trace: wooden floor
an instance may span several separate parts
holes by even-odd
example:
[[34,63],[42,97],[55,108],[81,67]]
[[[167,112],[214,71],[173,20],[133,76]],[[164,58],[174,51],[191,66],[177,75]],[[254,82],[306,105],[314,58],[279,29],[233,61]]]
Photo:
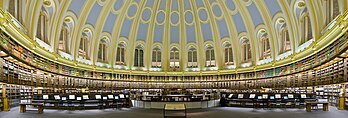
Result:
[[[306,109],[279,109],[265,110],[261,109],[257,110],[250,108],[243,108],[221,107],[215,107],[217,108],[199,109],[194,109],[188,110],[188,118],[348,118],[348,111],[344,110],[339,110],[335,107],[330,107],[330,112],[318,111],[311,112],[309,113],[304,110]],[[37,111],[29,111],[26,113],[19,113],[19,107],[11,108],[11,111],[7,112],[0,112],[0,118],[163,118],[162,110],[149,109],[126,108],[119,110],[108,109],[102,110],[77,110],[73,111],[63,110],[51,110],[45,109],[43,114],[37,114]]]

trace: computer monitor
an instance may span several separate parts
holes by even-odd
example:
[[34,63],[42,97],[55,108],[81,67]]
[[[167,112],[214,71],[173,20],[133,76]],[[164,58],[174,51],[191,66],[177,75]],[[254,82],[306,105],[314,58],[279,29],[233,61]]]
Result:
[[77,97],[76,101],[77,100],[79,101],[83,99],[81,97]]
[[126,98],[129,98],[129,95],[125,95]]
[[253,99],[254,97],[255,99],[255,94],[250,94],[249,98]]
[[66,97],[62,97],[63,102],[64,101],[68,99]]
[[233,94],[229,94],[228,98],[232,98]]
[[109,98],[105,96],[104,95],[103,100],[107,100]]
[[110,99],[114,99],[113,95],[108,95],[109,100]]
[[306,94],[301,94],[301,98],[307,98]]
[[288,100],[288,96],[284,96],[285,101],[287,98]]
[[288,98],[293,99],[294,97],[294,95],[292,94],[288,94]]
[[122,99],[126,98],[125,97],[124,94],[119,94],[119,98]]
[[55,100],[60,100],[61,99],[59,95],[54,95]]
[[262,96],[258,96],[258,99],[262,99]]
[[89,96],[87,95],[83,95],[83,99],[85,100],[88,100],[89,98]]
[[275,96],[270,96],[270,99],[273,100],[275,99]]
[[75,100],[75,95],[69,95],[69,100]]
[[263,94],[262,97],[264,99],[268,99],[268,94]]
[[278,99],[282,98],[281,97],[281,94],[275,94],[275,98]]
[[101,95],[95,95],[95,97],[98,101],[99,100],[102,98]]
[[238,98],[243,98],[244,96],[244,94],[238,94]]
[[119,99],[119,96],[115,96],[114,99],[117,100]]
[[49,98],[49,96],[47,95],[43,95],[43,99],[45,100],[48,100]]

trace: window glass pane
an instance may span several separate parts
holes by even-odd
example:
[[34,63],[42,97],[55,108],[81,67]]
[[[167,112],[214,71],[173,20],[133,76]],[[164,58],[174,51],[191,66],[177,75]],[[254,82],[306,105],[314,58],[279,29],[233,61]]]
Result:
[[161,62],[161,51],[157,51],[157,62]]
[[193,51],[193,62],[197,62],[197,51],[195,51],[197,50]]

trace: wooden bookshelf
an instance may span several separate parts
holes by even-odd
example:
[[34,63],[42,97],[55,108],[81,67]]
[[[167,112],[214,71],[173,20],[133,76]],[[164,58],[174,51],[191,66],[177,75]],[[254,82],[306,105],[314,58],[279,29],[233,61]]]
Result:
[[[103,73],[90,70],[83,70],[53,62],[37,55],[32,53],[15,42],[4,32],[0,30],[0,41],[1,39],[0,50],[5,52],[7,56],[0,57],[0,70],[1,82],[11,84],[26,85],[40,87],[65,88],[84,88],[97,89],[104,88],[112,90],[115,89],[125,89],[130,88],[134,89],[161,88],[178,88],[201,89],[209,88],[216,89],[249,89],[272,88],[277,88],[300,87],[322,85],[341,83],[348,81],[348,59],[338,56],[347,50],[348,47],[347,32],[324,49],[312,54],[298,62],[293,62],[283,66],[243,73],[235,73],[219,75],[182,76],[166,76],[136,75],[117,73]],[[339,57],[338,61],[335,59]]]

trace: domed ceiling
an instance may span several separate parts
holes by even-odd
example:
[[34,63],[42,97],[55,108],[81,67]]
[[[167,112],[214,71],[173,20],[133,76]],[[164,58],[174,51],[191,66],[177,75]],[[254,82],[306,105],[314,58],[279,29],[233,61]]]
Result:
[[[279,61],[289,58],[311,46],[322,35],[326,25],[333,19],[323,12],[325,8],[326,0],[208,0],[43,0],[43,2],[35,1],[31,3],[37,5],[31,9],[35,12],[27,12],[28,16],[33,13],[34,22],[23,24],[29,27],[29,36],[50,52],[55,53],[66,59],[89,65],[124,70],[171,71],[196,71],[219,70],[232,70],[238,68],[248,68],[263,65],[271,65]],[[332,15],[343,13],[344,8],[338,4],[348,4],[340,0],[329,3],[338,6]],[[40,13],[47,17],[47,34],[40,34],[42,25]]]

